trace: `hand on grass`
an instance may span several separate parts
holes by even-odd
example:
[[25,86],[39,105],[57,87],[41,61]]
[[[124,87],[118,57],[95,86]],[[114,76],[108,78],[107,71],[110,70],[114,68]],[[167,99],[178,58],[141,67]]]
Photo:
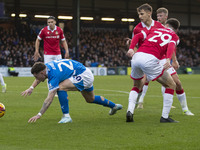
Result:
[[30,94],[34,91],[32,90],[34,89],[30,88],[26,90],[21,93],[21,96],[27,97],[25,96],[29,95],[27,96],[32,95]]
[[37,116],[34,116],[28,120],[28,123],[32,123],[37,121],[38,118],[39,120],[41,116],[39,115],[35,115]]

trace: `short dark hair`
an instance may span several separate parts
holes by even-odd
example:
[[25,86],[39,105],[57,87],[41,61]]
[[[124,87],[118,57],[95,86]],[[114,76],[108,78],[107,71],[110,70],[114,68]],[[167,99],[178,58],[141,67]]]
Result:
[[137,8],[137,12],[140,12],[142,10],[152,12],[153,10],[151,6],[147,3],[146,3],[142,5]]
[[53,16],[49,16],[47,20],[52,19],[56,21],[56,18]]
[[37,62],[32,66],[31,71],[32,74],[37,74],[42,71],[46,68],[45,64],[41,62]]
[[171,18],[167,20],[166,23],[167,24],[171,27],[176,30],[180,27],[180,22],[175,18]]
[[165,13],[168,17],[168,9],[167,9],[163,7],[159,8],[158,8],[156,12],[158,13],[156,14],[161,13]]

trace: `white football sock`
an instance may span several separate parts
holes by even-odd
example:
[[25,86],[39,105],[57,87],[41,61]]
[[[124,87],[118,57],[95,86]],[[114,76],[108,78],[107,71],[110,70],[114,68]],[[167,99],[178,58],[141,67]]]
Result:
[[144,99],[145,96],[148,89],[148,85],[144,85],[143,88],[142,92],[139,98],[138,103],[143,103]]
[[129,110],[133,115],[134,113],[134,111],[137,99],[138,95],[139,94],[135,91],[130,91],[129,96],[129,100],[127,113]]
[[164,93],[163,100],[163,104],[162,117],[164,118],[168,118],[171,108],[173,101],[173,95],[172,94]]
[[164,94],[166,89],[163,85],[161,88],[162,95],[164,96]]
[[5,84],[2,74],[0,72],[0,81],[2,86],[5,86]]
[[187,100],[186,101],[186,96],[185,92],[182,94],[177,94],[177,97],[181,105],[183,111],[188,111]]

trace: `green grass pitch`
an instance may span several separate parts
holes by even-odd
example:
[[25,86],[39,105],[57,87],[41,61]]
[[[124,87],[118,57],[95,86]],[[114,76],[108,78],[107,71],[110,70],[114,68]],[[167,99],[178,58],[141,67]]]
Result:
[[30,77],[4,77],[7,87],[7,93],[0,93],[0,102],[4,104],[6,108],[6,113],[0,120],[0,149],[9,150],[105,150],[180,150],[195,150],[199,149],[200,132],[200,121],[199,117],[200,107],[200,75],[179,75],[187,96],[188,105],[190,109],[196,116],[183,116],[181,108],[178,100],[175,95],[173,105],[177,107],[171,110],[170,114],[172,118],[181,122],[174,124],[163,124],[159,123],[162,109],[162,105],[161,86],[156,82],[150,82],[148,91],[146,96],[143,110],[135,109],[134,123],[126,123],[126,112],[128,104],[128,95],[133,83],[129,76],[95,76],[94,89],[96,95],[101,95],[112,101],[123,105],[123,109],[119,111],[113,116],[108,116],[109,108],[98,105],[86,103],[79,92],[68,92],[69,98],[70,112],[73,122],[68,124],[60,124],[56,123],[61,119],[62,114],[59,106],[58,98],[55,98],[52,104],[44,115],[35,123],[30,124],[27,122],[29,118],[38,113],[47,95],[47,86],[46,82],[39,85],[34,91],[32,95],[26,98],[20,96],[21,92],[30,86],[34,78]]

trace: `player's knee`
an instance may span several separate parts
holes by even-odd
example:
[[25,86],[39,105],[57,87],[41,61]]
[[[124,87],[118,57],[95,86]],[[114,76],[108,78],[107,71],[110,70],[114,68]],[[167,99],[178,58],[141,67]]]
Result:
[[176,90],[182,90],[182,85],[180,81],[180,79],[177,83],[176,81]]
[[87,104],[88,103],[92,103],[94,100],[90,98],[91,99],[86,99]]
[[175,90],[176,88],[176,84],[173,80],[170,84],[170,88]]
[[94,103],[92,102],[96,99],[93,97],[89,98],[87,98],[86,101],[88,103]]

